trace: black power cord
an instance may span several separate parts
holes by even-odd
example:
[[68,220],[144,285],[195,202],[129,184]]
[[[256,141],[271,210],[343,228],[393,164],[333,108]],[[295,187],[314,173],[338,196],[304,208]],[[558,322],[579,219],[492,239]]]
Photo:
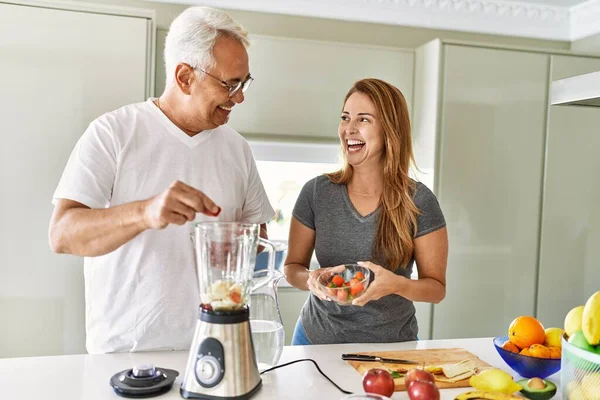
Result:
[[290,362],[272,367],[267,369],[260,372],[261,375],[267,372],[283,367],[300,362],[307,361],[308,361],[312,362],[320,374],[322,375],[332,384],[339,390],[343,393],[346,394],[353,394],[353,393],[345,390],[340,387],[334,382],[325,374],[323,372],[318,365],[313,359],[299,359]]

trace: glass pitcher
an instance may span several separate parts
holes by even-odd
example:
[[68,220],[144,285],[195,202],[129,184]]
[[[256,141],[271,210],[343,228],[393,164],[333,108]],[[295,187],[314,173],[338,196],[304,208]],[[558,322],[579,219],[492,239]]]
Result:
[[[265,286],[274,279],[275,246],[270,242],[260,237],[260,225],[230,222],[199,222],[194,225],[194,242],[196,261],[196,269],[198,281],[201,307],[213,311],[232,311],[239,310],[248,305],[251,292]],[[255,277],[254,268],[259,244],[269,251],[268,268]]]
[[[251,330],[258,367],[261,371],[276,365],[280,359],[284,345],[285,335],[279,307],[278,296],[278,283],[284,277],[279,271],[275,270],[273,279],[266,285],[253,292],[250,297],[250,318]],[[259,270],[258,274],[264,272]]]

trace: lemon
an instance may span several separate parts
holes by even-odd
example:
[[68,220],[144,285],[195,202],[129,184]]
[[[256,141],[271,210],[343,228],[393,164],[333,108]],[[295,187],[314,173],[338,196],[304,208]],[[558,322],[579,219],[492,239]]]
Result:
[[578,331],[582,330],[582,323],[584,306],[582,305],[572,309],[567,315],[565,319],[564,325],[564,329],[566,333],[569,337]]
[[545,329],[545,340],[544,345],[547,347],[561,347],[561,339],[564,332],[563,329],[557,328],[549,328]]
[[522,385],[515,383],[511,375],[504,371],[496,368],[485,370],[471,377],[468,383],[477,390],[485,391],[498,392],[509,394],[522,390]]

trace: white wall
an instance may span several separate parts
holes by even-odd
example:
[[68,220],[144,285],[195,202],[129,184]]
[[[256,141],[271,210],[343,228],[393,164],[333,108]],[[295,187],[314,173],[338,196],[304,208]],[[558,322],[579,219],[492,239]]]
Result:
[[143,101],[151,88],[146,86],[149,67],[146,46],[149,40],[147,19],[12,5],[0,3],[0,131],[3,135],[0,150],[0,222],[0,353],[1,357],[80,353],[85,351],[83,269],[83,260],[78,257],[53,254],[49,249],[47,233],[52,207],[52,195],[75,143],[90,122],[102,113],[132,102]]

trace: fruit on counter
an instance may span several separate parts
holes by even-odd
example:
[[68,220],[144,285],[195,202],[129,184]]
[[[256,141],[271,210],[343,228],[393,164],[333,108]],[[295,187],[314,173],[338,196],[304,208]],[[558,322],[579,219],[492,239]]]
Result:
[[435,378],[433,374],[429,372],[419,368],[413,368],[408,371],[405,376],[405,387],[408,389],[412,381],[416,380],[427,381],[434,384],[435,382]]
[[588,343],[583,331],[578,331],[569,337],[568,342],[573,345],[577,347],[590,352],[594,352],[595,351],[593,347]]
[[534,344],[529,347],[529,352],[532,357],[541,358],[550,358],[551,353],[550,352],[549,348],[543,345],[539,344]]
[[581,380],[581,386],[586,399],[600,399],[600,372],[589,373],[584,375]]
[[576,307],[569,311],[565,318],[564,325],[564,330],[568,337],[572,336],[576,332],[582,330],[582,319],[583,315],[584,305]]
[[576,381],[572,381],[567,384],[566,391],[567,395],[567,399],[572,400],[585,400],[585,394],[582,387]]
[[516,382],[524,388],[520,391],[524,396],[532,400],[548,400],[555,396],[557,391],[557,388],[555,384],[547,380],[544,380],[540,378],[533,378],[529,379],[524,379]]
[[549,347],[556,347],[561,348],[562,344],[561,341],[564,331],[563,329],[554,327],[545,329],[545,335],[544,346]]
[[515,353],[519,353],[525,356],[548,359],[561,359],[561,345],[562,336],[564,331],[560,328],[552,327],[545,330],[543,326],[536,318],[528,316],[522,316],[513,320],[510,325],[508,332],[509,336],[508,340],[503,343],[501,347],[505,350]]
[[418,379],[416,379],[411,381],[407,389],[407,393],[410,400],[440,400],[440,394],[439,390],[435,384],[429,381]]
[[531,345],[544,343],[546,335],[543,325],[535,318],[530,316],[521,316],[514,319],[509,326],[508,333],[509,340],[516,346],[521,349],[530,347]]
[[511,375],[504,371],[496,368],[489,369],[484,370],[476,375],[472,376],[469,381],[469,384],[477,390],[482,391],[499,392],[509,394],[522,390],[522,385],[515,383]]
[[378,394],[389,397],[393,394],[395,386],[393,377],[387,370],[378,368],[374,368],[369,370],[364,374],[363,379],[363,388],[366,393],[371,393]]
[[593,346],[600,344],[600,290],[589,297],[584,307],[582,315],[582,330],[588,343]]
[[502,348],[508,351],[515,353],[519,353],[520,351],[518,347],[508,340],[502,344]]
[[600,372],[595,372],[584,375],[581,379],[581,381],[577,381],[573,380],[566,385],[567,400],[592,400],[600,399]]
[[479,399],[498,400],[522,400],[522,397],[510,394],[502,393],[498,392],[482,391],[470,391],[458,395],[454,400],[475,400]]
[[[529,347],[519,350],[517,347],[517,351],[513,351],[522,355],[539,358],[552,359],[561,359],[561,347],[547,347],[543,345],[536,344]],[[511,351],[509,348],[503,347],[507,350]]]
[[560,359],[562,355],[561,353],[562,353],[561,347],[550,347],[548,348],[550,351],[550,358],[555,359]]

